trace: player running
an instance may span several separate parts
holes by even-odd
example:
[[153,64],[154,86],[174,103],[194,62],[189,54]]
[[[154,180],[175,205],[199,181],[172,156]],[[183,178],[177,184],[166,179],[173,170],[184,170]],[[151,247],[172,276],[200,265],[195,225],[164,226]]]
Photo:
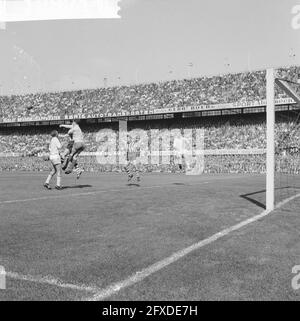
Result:
[[57,182],[55,187],[58,191],[62,189],[61,184],[61,158],[59,152],[62,146],[58,138],[58,132],[55,130],[51,132],[51,139],[49,147],[50,154],[49,158],[51,163],[53,167],[44,184],[45,188],[50,190],[51,189],[50,184],[51,179],[55,176],[56,173],[57,177]]
[[74,120],[72,124],[73,125],[61,125],[59,126],[65,128],[69,129],[68,134],[72,136],[73,138],[74,143],[70,154],[68,158],[68,164],[65,172],[66,174],[70,174],[75,166],[77,162],[77,159],[80,153],[85,149],[84,138],[82,131],[78,124],[78,121]]

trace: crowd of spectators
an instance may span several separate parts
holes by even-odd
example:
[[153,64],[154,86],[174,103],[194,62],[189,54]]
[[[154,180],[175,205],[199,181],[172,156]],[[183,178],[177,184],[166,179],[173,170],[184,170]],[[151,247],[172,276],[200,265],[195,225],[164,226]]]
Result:
[[[6,96],[0,97],[0,118],[10,118],[39,116],[45,119],[51,116],[59,116],[82,113],[89,114],[175,107],[185,107],[201,105],[261,100],[265,98],[266,79],[265,71],[250,72],[218,76],[179,80],[157,83],[84,90],[77,91]],[[145,132],[145,137],[148,137],[148,146],[151,145],[151,130],[168,131],[172,137],[185,129],[192,129],[194,142],[196,129],[202,129],[204,137],[203,144],[203,150],[216,150],[216,155],[205,155],[205,172],[214,173],[265,172],[265,156],[258,154],[241,155],[223,152],[223,155],[217,155],[217,150],[266,149],[266,120],[264,114],[250,114],[248,115],[236,115],[163,120],[128,123],[129,130],[139,129]],[[0,128],[0,154],[18,153],[20,157],[0,157],[0,170],[47,170],[49,165],[37,156],[47,152],[51,128],[47,126]],[[298,113],[278,112],[276,122],[276,148],[277,156],[285,159],[276,167],[281,168],[286,161],[292,162],[294,158],[286,153],[286,147],[299,147],[300,141],[300,130],[295,130]],[[100,130],[118,133],[117,123],[102,125],[98,124],[84,125],[85,138],[87,145],[86,152],[97,152],[100,143],[96,136]],[[88,156],[80,158],[86,170],[93,171],[121,171],[120,165],[112,164],[99,164],[95,156]],[[153,165],[145,164],[141,165],[141,170],[145,172],[155,171],[174,172],[179,170],[172,158],[169,165]],[[288,78],[296,82],[299,78],[300,70],[299,66],[278,69],[278,76],[282,78]],[[276,87],[276,97],[284,97],[284,93]],[[170,149],[174,148],[171,139]]]
[[[115,113],[123,111],[136,111],[150,109],[148,110],[172,107],[188,107],[202,105],[228,103],[247,101],[255,101],[265,99],[266,95],[266,82],[265,71],[250,72],[198,78],[178,80],[156,83],[83,90],[65,92],[43,93],[20,95],[4,96],[0,97],[0,118],[12,118],[38,116],[46,119],[51,116],[60,116],[78,114],[88,114]],[[300,66],[279,69],[279,75],[283,76],[287,76],[291,79],[298,79],[300,72]],[[284,96],[283,92],[276,88],[276,94],[278,98]]]
[[[129,128],[129,132],[136,129],[143,131],[147,140],[146,145],[151,147],[151,131],[155,129],[159,132],[170,133],[170,151],[172,151],[174,139],[188,129],[192,129],[192,149],[200,148],[195,145],[197,129],[202,129],[203,137],[203,149],[211,151],[211,155],[206,155],[204,159],[205,166],[204,171],[208,173],[239,173],[243,172],[256,173],[265,171],[265,154],[251,153],[253,149],[264,150],[266,146],[266,132],[265,114],[253,114],[251,115],[236,115],[223,117],[219,116],[215,117],[165,120],[154,122],[137,122]],[[20,157],[0,157],[0,170],[43,170],[48,169],[49,164],[37,156],[47,152],[50,137],[49,133],[52,128],[47,127],[25,127],[21,129],[8,128],[0,131],[0,152],[5,154],[18,153]],[[286,159],[287,148],[294,147],[300,148],[300,131],[295,129],[297,117],[297,113],[287,116],[287,112],[278,112],[277,116],[276,129],[276,146],[278,153],[277,157]],[[97,136],[101,130],[105,142],[105,134],[114,133],[118,144],[118,131],[116,125],[106,125],[99,125],[85,126],[83,130],[87,144],[86,152],[95,152],[99,150],[100,143]],[[86,171],[123,171],[117,163],[100,164],[96,156],[82,156],[80,160]],[[171,156],[169,165],[163,165],[160,157],[159,164],[154,165],[150,163],[141,165],[141,172],[159,171],[172,172],[180,171]],[[231,151],[249,150],[249,154],[240,155]],[[162,144],[158,143],[158,149],[162,151]],[[222,149],[222,155],[217,154]],[[285,163],[282,160],[281,165]]]
[[[230,174],[245,173],[253,174],[264,173],[266,172],[266,166],[265,155],[209,155],[205,157],[205,162],[204,173],[217,174],[226,173]],[[50,167],[49,163],[38,157],[28,157],[0,157],[0,171],[29,171],[33,172],[40,171],[48,171]],[[91,157],[88,159],[80,159],[81,166],[83,166],[85,171],[90,172],[124,172],[124,167],[110,164],[104,165],[97,162],[96,158]],[[276,158],[276,171],[287,174],[300,174],[300,166],[299,155],[280,158]],[[171,162],[169,165],[139,165],[139,170],[143,173],[155,172],[172,173],[184,172],[186,167],[183,163],[182,168]]]

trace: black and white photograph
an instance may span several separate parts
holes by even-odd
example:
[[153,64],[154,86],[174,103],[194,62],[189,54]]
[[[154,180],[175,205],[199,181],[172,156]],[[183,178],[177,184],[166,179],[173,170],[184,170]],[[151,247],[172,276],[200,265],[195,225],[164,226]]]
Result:
[[300,301],[300,0],[0,0],[0,302],[45,301],[98,302],[96,317],[127,319],[164,317],[201,319],[201,303],[227,301]]

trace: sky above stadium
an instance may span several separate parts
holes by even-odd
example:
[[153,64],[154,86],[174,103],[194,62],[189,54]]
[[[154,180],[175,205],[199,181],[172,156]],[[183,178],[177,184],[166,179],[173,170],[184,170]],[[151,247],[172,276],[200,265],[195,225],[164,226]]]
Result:
[[292,20],[297,18],[291,9],[300,4],[300,0],[138,0],[120,0],[121,19],[69,20],[22,22],[6,23],[6,30],[0,30],[0,94],[31,92],[39,90],[50,91],[91,88],[177,79],[251,70],[288,65],[300,64],[300,29],[292,29]]

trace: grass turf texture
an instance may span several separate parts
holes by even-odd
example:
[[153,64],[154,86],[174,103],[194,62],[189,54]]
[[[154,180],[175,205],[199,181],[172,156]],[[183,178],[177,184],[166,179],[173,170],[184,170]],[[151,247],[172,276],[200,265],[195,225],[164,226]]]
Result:
[[[70,177],[63,177],[63,183],[66,188],[61,191],[43,189],[42,185],[47,173],[0,173],[0,263],[7,271],[34,277],[38,280],[45,277],[58,279],[65,284],[89,286],[100,290],[121,281],[182,249],[262,212],[265,204],[265,175],[217,175],[187,176],[175,174],[148,174],[143,176],[141,186],[127,186],[127,177],[123,174],[85,174],[79,182]],[[300,292],[291,289],[292,267],[300,264],[299,228],[300,220],[298,198],[266,217],[226,236],[192,253],[154,273],[140,282],[120,290],[106,299],[113,300],[300,300]],[[0,290],[0,300],[84,300],[93,296],[92,292],[49,284],[7,276],[7,290]],[[298,192],[284,187],[276,190],[277,201]]]

